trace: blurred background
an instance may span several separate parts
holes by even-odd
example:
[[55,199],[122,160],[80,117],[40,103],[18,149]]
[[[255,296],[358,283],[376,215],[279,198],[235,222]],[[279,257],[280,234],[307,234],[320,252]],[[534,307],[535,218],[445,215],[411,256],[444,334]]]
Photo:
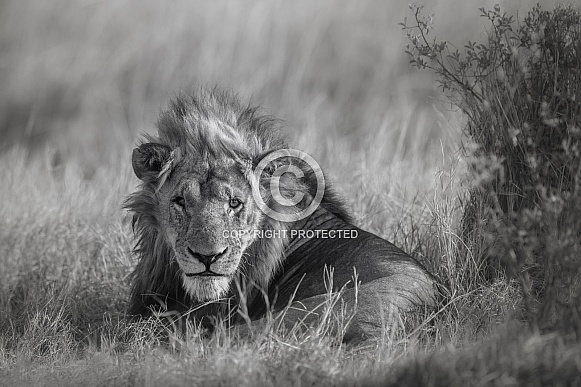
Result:
[[[139,133],[152,131],[159,111],[177,91],[218,83],[234,90],[287,122],[292,143],[328,161],[327,153],[347,155],[339,161],[365,167],[357,155],[373,147],[374,151],[365,157],[381,158],[376,162],[395,163],[414,157],[429,165],[445,151],[457,149],[461,122],[450,106],[444,103],[429,72],[412,69],[404,52],[405,35],[398,23],[412,16],[407,1],[361,0],[282,1],[278,0],[235,1],[73,0],[3,0],[0,5],[0,152],[22,145],[33,154],[50,150],[52,164],[74,159],[85,170],[88,177],[96,169],[126,158]],[[483,40],[484,21],[480,16],[479,7],[490,9],[499,1],[442,0],[426,2],[425,13],[435,13],[436,37],[462,45],[467,39]],[[524,15],[537,0],[512,0],[499,3],[504,10]],[[551,8],[554,2],[545,0],[542,6]]]

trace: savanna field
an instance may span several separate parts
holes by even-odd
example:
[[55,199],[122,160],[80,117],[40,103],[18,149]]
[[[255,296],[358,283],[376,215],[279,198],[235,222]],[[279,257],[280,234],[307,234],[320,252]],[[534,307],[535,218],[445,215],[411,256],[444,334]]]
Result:
[[[581,385],[581,197],[578,192],[581,181],[581,21],[578,5],[555,7],[556,2],[510,1],[506,2],[441,0],[419,9],[405,2],[365,1],[259,1],[249,2],[8,0],[0,6],[0,385],[114,385],[237,385],[250,386],[323,385],[454,386]],[[436,309],[425,312],[422,322],[405,332],[387,334],[380,341],[357,346],[343,345],[322,323],[308,331],[281,331],[274,325],[243,338],[234,330],[220,330],[210,337],[192,326],[181,336],[156,319],[130,323],[124,315],[129,294],[129,275],[136,263],[130,217],[123,208],[124,199],[139,184],[131,169],[131,153],[141,133],[153,133],[160,109],[180,91],[220,84],[285,121],[289,143],[315,158],[354,214],[357,225],[391,241],[421,261],[440,281],[443,290]]]

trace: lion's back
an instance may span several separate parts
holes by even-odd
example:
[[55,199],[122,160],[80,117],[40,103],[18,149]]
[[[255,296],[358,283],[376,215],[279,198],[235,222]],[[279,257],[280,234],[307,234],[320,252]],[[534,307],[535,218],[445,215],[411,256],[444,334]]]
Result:
[[282,308],[287,305],[290,299],[297,301],[327,293],[329,282],[325,277],[332,273],[333,290],[337,291],[345,285],[347,289],[354,288],[355,277],[359,285],[359,291],[375,295],[401,310],[411,309],[415,305],[433,304],[435,296],[435,280],[421,264],[393,244],[375,235],[348,224],[342,238],[312,238],[287,256],[283,266],[269,288],[270,299],[275,301],[275,308]]

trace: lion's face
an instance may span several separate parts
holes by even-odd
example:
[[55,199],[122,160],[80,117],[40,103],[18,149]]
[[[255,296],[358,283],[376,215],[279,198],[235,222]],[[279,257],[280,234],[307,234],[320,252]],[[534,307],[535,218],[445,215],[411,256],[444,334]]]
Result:
[[234,275],[247,264],[242,258],[244,253],[254,240],[254,230],[260,226],[262,215],[252,199],[251,186],[244,176],[239,165],[231,160],[217,161],[178,166],[160,191],[160,221],[163,234],[173,250],[181,271],[184,287],[192,297],[200,301],[211,300],[222,297],[228,290]]
[[215,300],[224,296],[229,289],[234,278],[238,273],[245,274],[248,266],[258,264],[242,257],[256,237],[254,231],[260,228],[263,216],[252,197],[251,176],[242,162],[225,157],[218,158],[207,155],[195,155],[189,152],[182,157],[176,157],[176,151],[164,145],[149,142],[137,148],[133,154],[133,167],[138,177],[147,183],[154,203],[151,209],[155,216],[154,224],[173,252],[172,256],[178,263],[184,287],[193,299],[200,301]]

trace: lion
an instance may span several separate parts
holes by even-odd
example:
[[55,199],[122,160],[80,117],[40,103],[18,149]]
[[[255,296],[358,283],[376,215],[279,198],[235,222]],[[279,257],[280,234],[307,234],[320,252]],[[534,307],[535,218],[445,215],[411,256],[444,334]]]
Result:
[[[281,121],[260,113],[257,107],[243,104],[235,94],[214,88],[179,94],[161,114],[157,124],[157,135],[145,135],[142,143],[132,151],[133,172],[141,182],[138,190],[127,198],[125,206],[133,215],[133,228],[137,238],[135,251],[139,259],[131,277],[132,283],[128,315],[146,318],[159,308],[193,318],[209,328],[218,319],[226,319],[234,324],[263,318],[269,310],[286,310],[285,324],[308,321],[305,316],[316,315],[328,293],[341,290],[342,304],[352,307],[353,315],[344,334],[344,341],[378,336],[404,313],[423,306],[434,306],[436,279],[416,260],[389,242],[356,226],[344,203],[327,183],[314,211],[303,218],[292,216],[306,209],[317,195],[319,175],[310,170],[306,161],[288,155],[267,163],[259,175],[256,170],[261,161],[288,148],[282,132]],[[281,216],[272,215],[260,208],[260,202]],[[332,271],[332,289],[323,276]],[[273,179],[279,191],[272,192]]]

